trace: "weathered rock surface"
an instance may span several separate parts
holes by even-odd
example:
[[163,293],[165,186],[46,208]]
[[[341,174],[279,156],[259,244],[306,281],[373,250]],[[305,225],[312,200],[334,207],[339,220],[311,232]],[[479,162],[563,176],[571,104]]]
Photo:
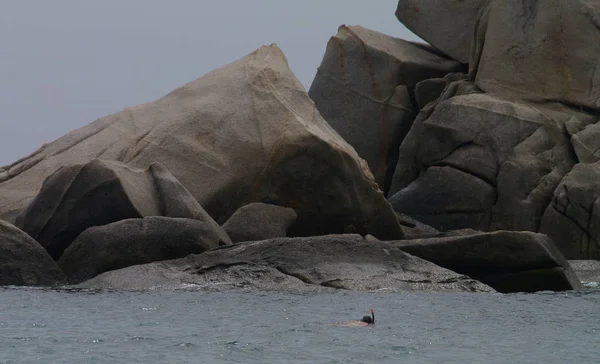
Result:
[[179,288],[191,284],[203,287],[236,287],[270,289],[293,289],[311,287],[327,287],[365,291],[492,291],[488,286],[401,251],[398,247],[371,238],[367,239],[357,235],[331,235],[305,238],[285,238],[245,243],[214,249],[201,254],[175,260],[148,264],[105,273],[83,283],[78,287],[100,289],[134,289]]
[[254,241],[286,237],[288,231],[296,220],[297,214],[293,209],[279,206],[261,203],[252,203],[238,209],[232,216],[222,227],[234,243],[249,241]]
[[390,180],[397,161],[397,153],[400,143],[408,131],[418,111],[414,105],[412,93],[417,83],[425,79],[443,76],[451,72],[459,71],[462,67],[458,62],[451,60],[428,46],[409,42],[395,38],[358,26],[344,26],[340,27],[337,35],[330,39],[323,59],[310,89],[309,94],[321,114],[337,132],[367,161],[376,180],[384,191],[388,189]]
[[116,222],[107,225],[88,228],[78,236],[76,240],[65,250],[58,263],[73,284],[92,278],[104,272],[141,264],[184,257],[189,254],[198,254],[221,244],[220,234],[215,228],[211,221],[152,216],[139,219],[129,219]]
[[565,124],[575,118],[587,123],[591,122],[592,117],[562,108],[536,108],[528,104],[511,102],[488,94],[472,93],[464,81],[457,81],[455,88],[464,88],[453,93],[451,85],[436,104],[431,104],[421,114],[401,146],[399,162],[395,173],[390,200],[395,209],[440,230],[450,230],[468,227],[480,230],[519,230],[538,231],[542,217],[562,177],[577,163]]
[[540,232],[548,235],[554,240],[567,259],[600,259],[600,167],[599,163],[589,164],[579,163],[564,177],[554,192],[552,202],[548,207],[543,215]]
[[414,255],[456,272],[467,275],[484,283],[501,292],[532,292],[546,290],[560,291],[567,290],[578,290],[582,288],[581,283],[564,257],[549,238],[542,234],[527,232],[499,231],[490,233],[478,233],[471,235],[460,235],[435,238],[406,240],[389,243],[394,246]]
[[404,232],[405,238],[407,238],[413,235],[436,234],[440,233],[437,229],[422,223],[416,220],[405,214],[400,213],[396,213],[399,222]]
[[45,180],[40,192],[23,213],[18,216],[16,225],[35,239],[46,249],[54,259],[58,259],[63,252],[80,233],[89,227],[103,225],[129,218],[138,218],[146,216],[162,216],[197,219],[211,225],[213,230],[218,233],[222,244],[231,244],[229,237],[191,195],[161,163],[153,163],[145,170],[128,167],[120,162],[97,160],[84,164],[79,164],[61,168]]
[[66,276],[60,269],[56,263],[48,254],[41,245],[24,232],[7,222],[0,220],[0,286],[8,285],[29,286],[56,286],[66,283]]
[[[424,39],[461,62],[470,60],[468,80],[472,81],[474,90],[445,90],[437,102],[428,105],[419,116],[402,144],[390,194],[395,209],[442,230],[470,227],[480,230],[529,230],[548,234],[568,259],[598,259],[600,255],[599,230],[600,220],[597,216],[599,142],[600,128],[597,117],[600,106],[600,74],[597,69],[600,46],[600,7],[596,2],[583,0],[558,0],[551,4],[541,0],[473,1],[400,0],[396,14],[399,20]],[[425,80],[417,89],[421,105],[431,100],[444,84],[439,80]],[[454,83],[464,85],[472,82],[463,81]],[[487,94],[472,95],[475,91]]]
[[[484,91],[505,97],[536,102],[558,101],[569,105],[580,106],[598,110],[600,106],[600,74],[598,65],[600,50],[600,5],[597,1],[581,0],[557,0],[550,3],[545,0],[504,0],[489,2],[487,14],[477,26],[477,43],[474,47],[477,53],[476,85]],[[453,16],[447,17],[454,20]]]
[[451,57],[463,63],[469,63],[471,56],[472,45],[474,41],[474,29],[484,13],[485,6],[491,0],[399,0],[395,16],[410,30],[426,41]]
[[322,118],[300,83],[291,72],[284,55],[276,45],[263,47],[243,58],[210,73],[170,93],[157,101],[131,108],[98,120],[42,147],[32,155],[4,168],[0,184],[0,217],[22,210],[35,195],[46,177],[62,166],[88,162],[94,159],[117,160],[134,167],[146,168],[155,161],[161,163],[179,180],[218,223],[222,224],[240,207],[252,202],[264,202],[293,208],[298,214],[293,235],[313,235],[343,231],[346,226],[354,225],[360,233],[370,233],[382,239],[398,238],[402,234],[391,207],[379,189],[365,162]]
[[481,0],[459,1],[435,0],[399,0],[396,17],[412,31],[453,58],[464,63],[470,62],[471,74],[475,79],[475,84],[483,91],[508,98],[538,102],[557,102],[596,109],[600,108],[600,73],[597,66],[600,49],[600,7],[597,2],[586,0],[558,0],[551,4],[544,0]]
[[442,78],[430,78],[417,83],[414,90],[415,96],[414,98],[418,108],[420,110],[426,107],[429,103],[437,101],[444,91],[451,83],[467,79],[467,75],[462,73],[450,73]]
[[[600,261],[596,260],[569,260],[570,265],[577,276],[584,284],[594,282],[592,283],[600,283]],[[595,284],[596,289],[599,285]]]

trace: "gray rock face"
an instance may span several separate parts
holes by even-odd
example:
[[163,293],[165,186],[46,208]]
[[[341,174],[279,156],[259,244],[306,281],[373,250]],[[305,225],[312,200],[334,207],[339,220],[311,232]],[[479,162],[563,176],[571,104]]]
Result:
[[413,104],[411,93],[417,83],[425,79],[436,77],[442,77],[448,73],[459,71],[462,66],[457,62],[451,60],[426,45],[412,43],[357,26],[341,26],[336,36],[332,37],[327,46],[326,52],[310,89],[309,94],[321,114],[337,132],[367,161],[376,180],[385,192],[389,187],[389,181],[396,163],[399,144],[408,131],[418,111]]
[[[600,221],[596,215],[600,124],[596,122],[600,101],[600,74],[597,70],[600,34],[599,28],[600,6],[597,2],[582,0],[557,0],[551,5],[542,0],[472,1],[400,0],[396,16],[417,34],[451,56],[463,62],[470,58],[469,78],[478,92],[484,91],[487,95],[471,95],[474,90],[445,90],[443,96],[421,113],[402,145],[390,194],[395,209],[442,230],[471,227],[481,230],[530,230],[548,234],[568,259],[599,259],[600,245],[597,238]],[[424,81],[421,86],[422,99],[430,101],[427,90],[442,86],[442,82]]]
[[598,55],[600,51],[600,5],[597,1],[581,0],[557,0],[550,4],[545,0],[504,0],[489,2],[488,14],[483,22],[478,23],[476,53],[477,64],[476,77],[476,85],[484,91],[506,97],[537,102],[558,101],[571,105],[582,106],[598,110],[600,106],[600,73],[598,69]]
[[467,79],[467,75],[463,73],[450,73],[442,78],[430,78],[417,83],[414,90],[415,96],[414,98],[419,110],[423,109],[430,103],[437,101],[444,91],[449,85],[458,81],[465,80]]
[[584,284],[592,282],[596,283],[600,282],[600,261],[596,260],[568,260],[571,266],[577,276]]
[[551,4],[544,0],[471,0],[467,1],[429,0],[399,0],[396,16],[401,22],[418,35],[453,58],[464,63],[470,62],[471,74],[477,86],[483,91],[508,98],[539,102],[555,101],[596,109],[600,108],[600,74],[597,70],[600,36],[599,26],[600,6],[597,2],[586,0],[558,0]]
[[263,47],[241,59],[212,72],[170,93],[161,99],[102,118],[43,147],[32,155],[4,168],[0,184],[0,217],[19,211],[35,196],[43,180],[61,166],[88,162],[94,159],[118,160],[132,167],[146,168],[155,161],[161,163],[175,176],[218,223],[222,224],[240,207],[252,202],[264,202],[292,208],[299,214],[293,235],[311,235],[344,231],[345,226],[354,225],[360,233],[370,233],[382,239],[397,238],[402,234],[391,207],[379,189],[366,164],[320,115],[301,84],[291,72],[284,55],[276,45]]
[[89,227],[108,224],[119,220],[149,216],[163,216],[198,219],[210,224],[219,235],[223,244],[232,243],[221,228],[206,212],[193,197],[169,172],[165,167],[158,163],[153,163],[145,170],[127,167],[121,163],[113,161],[92,160],[91,162],[61,168],[45,180],[40,192],[23,213],[18,216],[16,225],[38,241],[50,254],[54,259],[58,259],[63,252],[80,233]]
[[[591,117],[561,108],[535,108],[529,105],[513,102],[487,94],[469,92],[467,87],[462,91],[441,97],[437,104],[432,104],[421,114],[400,148],[400,156],[391,193],[395,192],[390,200],[396,211],[402,212],[437,229],[448,230],[470,227],[479,230],[519,230],[538,231],[543,214],[551,200],[556,187],[577,161],[572,151],[569,135],[565,130],[567,123],[577,116],[585,123],[592,121]],[[458,81],[456,87],[465,87],[465,81]],[[450,85],[447,92],[452,92]]]
[[416,220],[405,214],[400,213],[396,213],[399,222],[404,232],[406,239],[413,235],[434,234],[439,234],[440,232],[436,229],[435,229]]
[[155,216],[138,219],[128,219],[102,226],[91,227],[82,232],[77,238],[65,251],[58,263],[72,283],[78,283],[91,278],[104,272],[150,262],[180,258],[190,254],[198,254],[221,244],[220,234],[214,227],[212,221],[162,217]]
[[60,269],[56,263],[48,254],[41,245],[24,232],[7,222],[0,220],[0,286],[10,285],[25,286],[56,286],[66,283],[66,276]]
[[549,238],[545,235],[528,232],[497,231],[490,233],[477,233],[470,235],[461,235],[424,239],[405,240],[391,243],[396,247],[446,268],[469,276],[491,286],[501,292],[532,292],[546,290],[560,291],[567,290],[578,290],[582,288],[581,283],[564,257]]
[[106,273],[83,283],[78,287],[110,289],[141,289],[182,287],[182,283],[213,287],[216,283],[228,287],[237,287],[271,289],[291,289],[311,287],[327,287],[365,291],[492,291],[488,286],[403,252],[397,247],[371,238],[367,240],[357,235],[334,235],[305,238],[285,238],[238,244],[211,250],[201,254],[177,260],[149,264]]
[[471,57],[471,51],[474,40],[474,30],[481,17],[486,5],[491,0],[399,0],[395,16],[409,29],[423,39],[453,58],[463,63],[468,63]]
[[600,259],[600,167],[599,163],[591,164],[579,163],[566,175],[555,190],[552,202],[543,215],[540,232],[549,235],[557,244],[559,248],[568,259]]
[[254,241],[286,237],[288,231],[295,221],[297,217],[296,212],[292,209],[280,206],[261,203],[252,203],[238,209],[232,216],[222,227],[234,243],[250,241]]

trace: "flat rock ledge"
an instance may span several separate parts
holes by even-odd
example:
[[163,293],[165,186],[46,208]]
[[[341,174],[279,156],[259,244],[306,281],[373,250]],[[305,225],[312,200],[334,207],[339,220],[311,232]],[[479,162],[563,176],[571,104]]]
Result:
[[579,290],[583,288],[580,281],[568,262],[556,247],[551,239],[545,235],[529,232],[498,231],[489,233],[476,232],[465,235],[446,236],[435,238],[413,239],[394,242],[389,242],[394,246],[415,255],[456,272],[467,275],[484,283],[503,293],[520,292]]
[[162,290],[191,288],[204,289],[227,289],[238,288],[268,290],[308,290],[341,289],[370,292],[434,291],[439,292],[495,292],[492,288],[468,277],[451,271],[404,252],[399,248],[373,238],[352,234],[298,238],[282,238],[243,243],[216,248],[201,254],[179,259],[134,266],[104,273],[73,288],[112,290]]

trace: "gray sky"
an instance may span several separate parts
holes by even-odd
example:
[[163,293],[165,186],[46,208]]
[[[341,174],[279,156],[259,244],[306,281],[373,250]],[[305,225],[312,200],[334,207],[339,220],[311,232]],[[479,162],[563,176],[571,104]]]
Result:
[[295,74],[308,89],[323,55],[328,38],[335,34],[340,24],[359,25],[407,40],[419,39],[397,21],[394,14],[398,0],[170,0],[0,0],[0,165],[8,164],[31,153],[44,143],[49,142],[100,117],[119,111],[126,107],[157,99],[179,86],[246,55],[262,45],[276,43],[283,49]]

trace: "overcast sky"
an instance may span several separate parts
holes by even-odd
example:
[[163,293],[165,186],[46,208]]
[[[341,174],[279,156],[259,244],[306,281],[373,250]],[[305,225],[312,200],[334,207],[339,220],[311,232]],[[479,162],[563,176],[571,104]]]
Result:
[[335,34],[340,24],[359,25],[397,37],[412,40],[419,39],[398,22],[394,15],[397,0],[170,0],[0,0],[0,166],[11,163],[37,149],[42,144],[53,140],[100,117],[119,111],[126,107],[157,99],[179,86],[246,55],[262,45],[276,43],[283,49],[295,74],[308,89],[323,55],[328,38]]

